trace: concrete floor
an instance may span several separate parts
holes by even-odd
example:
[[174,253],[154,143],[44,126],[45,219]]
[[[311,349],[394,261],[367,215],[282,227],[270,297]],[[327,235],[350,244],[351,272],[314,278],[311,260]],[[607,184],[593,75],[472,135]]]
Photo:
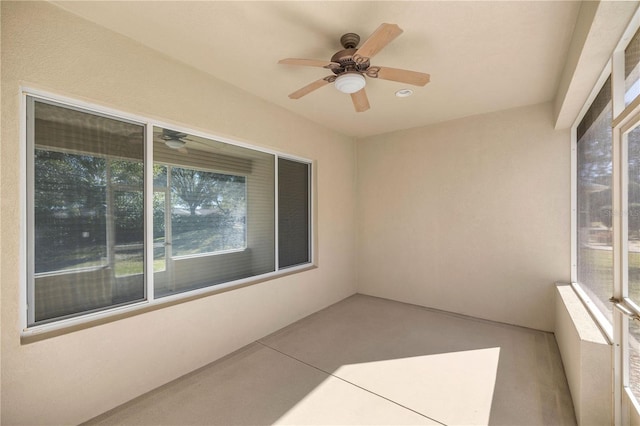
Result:
[[415,306],[357,294],[289,326],[197,371],[168,384],[92,420],[87,424],[164,425],[237,425],[292,424],[298,425],[425,424],[465,425],[476,424],[509,425],[576,425],[573,407],[556,342],[552,334],[444,313]]

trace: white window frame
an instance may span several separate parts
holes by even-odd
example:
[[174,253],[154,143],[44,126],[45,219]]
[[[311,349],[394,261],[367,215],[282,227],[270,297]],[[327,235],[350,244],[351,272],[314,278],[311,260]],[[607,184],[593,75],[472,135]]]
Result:
[[[577,127],[591,105],[608,76],[611,75],[612,113],[612,209],[614,213],[612,218],[613,240],[613,297],[629,303],[629,299],[625,297],[627,293],[627,260],[626,222],[622,215],[627,196],[621,190],[626,187],[626,152],[622,149],[626,144],[622,136],[636,122],[640,119],[640,96],[636,97],[629,105],[625,105],[625,50],[635,34],[640,28],[640,8],[635,13],[611,55],[598,80],[571,128],[571,276],[572,286],[612,346],[613,395],[614,409],[613,421],[614,425],[629,424],[627,404],[632,404],[634,409],[640,413],[640,406],[628,387],[620,381],[623,375],[628,380],[628,374],[621,374],[623,370],[628,369],[624,356],[626,349],[626,343],[620,334],[626,329],[625,318],[613,309],[613,324],[606,317],[593,303],[579,285],[577,278]],[[640,307],[632,303],[630,304],[637,313]],[[628,394],[623,397],[622,392]]]
[[[55,332],[54,336],[67,329],[86,326],[112,318],[116,319],[124,315],[136,313],[186,300],[213,294],[312,269],[317,267],[316,230],[317,219],[315,206],[317,194],[315,190],[316,180],[316,163],[311,159],[254,145],[250,143],[172,123],[155,120],[142,116],[128,113],[91,102],[82,101],[48,91],[25,86],[20,86],[20,157],[21,166],[20,199],[21,217],[20,236],[22,273],[20,277],[20,338],[30,338]],[[28,211],[28,197],[32,192],[33,155],[28,151],[27,134],[33,135],[32,131],[27,132],[27,100],[28,96],[43,101],[49,101],[66,107],[80,109],[93,113],[146,126],[144,165],[153,164],[153,127],[167,128],[192,135],[272,155],[274,156],[274,228],[275,260],[274,271],[254,276],[204,287],[158,298],[154,297],[153,261],[145,261],[145,292],[146,300],[67,318],[41,324],[29,326],[28,294],[33,294],[33,288],[28,292],[28,286],[33,286],[32,272],[34,267],[28,263],[33,263],[33,245],[28,242],[28,227],[34,227],[32,215]],[[309,263],[279,269],[278,262],[278,158],[283,158],[307,164],[309,168]],[[145,167],[144,186],[145,230],[145,259],[153,259],[153,167]],[[214,253],[201,254],[208,257]]]

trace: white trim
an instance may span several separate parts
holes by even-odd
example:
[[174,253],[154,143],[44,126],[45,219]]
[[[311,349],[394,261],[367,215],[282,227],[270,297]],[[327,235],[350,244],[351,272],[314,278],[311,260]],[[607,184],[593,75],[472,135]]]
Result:
[[[619,286],[614,288],[614,297],[621,299],[628,294],[628,262],[629,250],[628,246],[629,226],[629,213],[628,190],[629,179],[628,178],[628,133],[638,126],[640,123],[634,120],[632,123],[628,124],[619,130],[619,136],[617,132],[613,132],[621,139],[613,142],[620,145],[619,165],[620,173],[620,188],[619,188],[621,200],[620,210],[621,216],[621,242],[620,249],[621,257],[620,261],[621,281]],[[637,115],[636,120],[640,119]]]
[[154,288],[154,278],[155,274],[154,267],[154,251],[153,218],[153,203],[155,191],[154,187],[153,138],[153,127],[146,123],[144,135],[144,168],[144,194],[144,233],[145,253],[143,258],[145,271],[144,277],[145,281],[145,287],[144,298],[151,303],[155,299]]
[[[26,270],[21,274],[20,283],[21,304],[20,309],[21,337],[28,337],[76,326],[119,315],[144,310],[150,307],[161,306],[179,301],[248,285],[315,267],[315,246],[310,245],[310,262],[278,270],[278,226],[277,222],[278,214],[278,168],[278,158],[285,158],[304,163],[312,170],[313,160],[302,157],[284,153],[226,137],[220,136],[174,124],[127,113],[100,105],[63,96],[21,85],[20,130],[21,160],[25,169],[21,175],[21,206],[23,214],[21,220],[21,266],[33,261],[33,256],[28,254],[26,250],[32,250],[29,244],[29,224],[33,230],[34,224],[28,222],[28,189],[30,183],[26,180],[30,170],[27,163],[29,159],[27,143],[27,121],[26,117],[28,97],[49,103],[53,103],[72,109],[81,109],[91,113],[145,126],[145,152],[144,156],[145,168],[144,202],[145,208],[145,242],[147,246],[145,252],[145,291],[146,300],[70,317],[32,326],[27,325],[36,321],[28,319],[27,292],[27,284],[33,281],[33,273]],[[192,135],[272,155],[275,161],[274,204],[276,239],[275,271],[238,280],[213,285],[158,298],[154,298],[153,243],[153,167],[146,166],[153,163],[153,127],[169,128]],[[310,206],[312,218],[309,223],[309,232],[313,239],[316,224],[313,210],[314,186],[310,186]],[[244,251],[246,247],[242,249],[225,251],[224,253]],[[201,256],[211,256],[211,252]],[[198,255],[182,257],[201,257]]]
[[30,219],[27,197],[27,189],[29,182],[27,170],[29,169],[27,152],[28,148],[27,133],[27,112],[28,108],[26,95],[20,92],[19,133],[19,147],[20,189],[19,193],[20,213],[20,250],[19,255],[21,270],[19,281],[19,314],[20,324],[22,328],[26,328],[29,321],[29,295],[28,286],[33,286],[33,281],[31,278],[33,274],[33,269],[29,264],[32,258],[26,251],[29,250],[28,241],[29,236],[28,232]]
[[631,409],[635,409],[636,412],[639,417],[640,415],[640,403],[629,387],[628,387],[624,389],[626,390],[625,391],[628,403],[632,406],[628,408]]
[[587,309],[589,313],[610,344],[614,341],[613,327],[609,319],[604,314],[593,302],[586,292],[581,287],[577,282],[571,282],[571,285],[577,295]]
[[639,303],[630,298],[628,294],[627,294],[622,299],[625,304],[626,307],[633,313],[639,316],[640,316],[640,305],[636,304]]
[[624,319],[621,313],[617,312],[614,312],[614,342],[612,346],[612,380],[613,402],[613,416],[612,423],[616,426],[621,426],[623,423],[623,405],[622,401],[623,379],[624,362],[623,361],[624,351],[622,346],[623,336],[623,331]]
[[[612,128],[612,209],[614,213],[612,216],[613,248],[613,297],[619,298],[621,294],[621,287],[626,274],[623,267],[626,263],[624,257],[626,245],[626,221],[624,213],[626,197],[622,192],[624,176],[624,172],[621,168],[624,150],[622,140],[625,136],[619,125]],[[622,417],[621,394],[624,374],[620,374],[624,369],[623,355],[625,351],[621,347],[623,340],[623,333],[624,320],[621,313],[614,309],[612,313],[612,317],[614,334],[612,375],[613,379],[613,397],[614,406],[613,421],[616,426],[622,425]]]

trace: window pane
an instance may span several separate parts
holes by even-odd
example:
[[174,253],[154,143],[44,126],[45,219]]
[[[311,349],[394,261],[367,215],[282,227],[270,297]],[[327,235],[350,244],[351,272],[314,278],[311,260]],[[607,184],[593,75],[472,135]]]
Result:
[[278,162],[278,197],[279,205],[278,209],[279,227],[279,267],[282,268],[310,262],[309,213],[309,175],[310,165],[305,163],[280,158]]
[[[170,212],[169,220],[154,212],[154,237],[156,245],[162,241],[165,245],[166,271],[155,270],[154,281],[157,298],[168,295],[275,271],[274,159],[272,155],[168,129],[154,128],[154,186],[157,190],[164,185],[168,190],[164,212]],[[166,227],[160,232],[159,221],[164,221]]]
[[165,232],[168,227],[166,212],[170,210],[167,182],[167,167],[155,164],[153,168],[154,196],[153,201],[153,233],[154,255],[154,272],[161,272],[166,270],[166,263],[168,247],[165,237]]
[[172,239],[173,251],[174,256],[210,253],[245,248],[246,216],[246,184],[244,176],[229,175],[176,167],[170,167]]
[[613,293],[612,218],[612,201],[611,184],[612,162],[611,99],[610,82],[608,79],[578,127],[577,159],[578,251],[578,282],[600,310],[611,320],[611,304],[607,301]]
[[625,50],[625,106],[630,104],[640,93],[640,69],[639,65],[640,61],[640,29],[635,35]]
[[86,155],[69,154],[41,149],[36,149],[34,162],[35,188],[34,194],[35,234],[35,274],[93,267],[102,267],[107,265],[106,235],[106,163],[104,159]]
[[628,283],[629,295],[636,303],[640,302],[640,127],[637,127],[627,134],[628,164],[627,215],[628,233],[627,237],[628,241]]
[[30,324],[61,317],[71,316],[144,298],[143,249],[144,225],[142,182],[143,178],[144,126],[137,125],[29,98],[32,114],[28,115],[29,138],[33,144],[33,185],[30,191],[34,226],[29,231],[29,242],[34,254],[32,274],[33,289],[29,294]]
[[140,225],[144,221],[143,210],[143,191],[121,191],[115,190],[114,195],[115,239],[113,238],[115,254],[115,269],[116,277],[139,274],[143,274],[144,264],[143,260],[144,254],[144,229]]
[[[637,127],[627,134],[628,187],[627,191],[628,257],[628,297],[636,304],[640,305],[640,127]],[[635,321],[629,321],[629,374],[629,381],[630,389],[640,402],[640,324]]]

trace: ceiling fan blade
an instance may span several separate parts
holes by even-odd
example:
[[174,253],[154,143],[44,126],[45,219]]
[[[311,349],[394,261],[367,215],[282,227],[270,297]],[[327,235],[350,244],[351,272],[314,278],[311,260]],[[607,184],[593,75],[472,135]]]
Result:
[[377,78],[399,82],[419,86],[425,86],[430,80],[430,74],[407,70],[384,67],[376,67],[380,69],[377,74]]
[[315,81],[292,93],[288,97],[292,99],[298,99],[305,95],[326,85],[329,84],[328,77]]
[[291,58],[287,58],[279,61],[278,63],[281,64],[293,65],[306,66],[326,68],[339,67],[340,64],[324,60],[306,59]]
[[363,112],[369,109],[370,107],[368,99],[364,88],[356,92],[351,94],[351,96],[356,112]]
[[375,55],[393,40],[403,32],[403,31],[398,25],[394,24],[382,23],[362,45],[355,54],[364,57],[371,58]]

